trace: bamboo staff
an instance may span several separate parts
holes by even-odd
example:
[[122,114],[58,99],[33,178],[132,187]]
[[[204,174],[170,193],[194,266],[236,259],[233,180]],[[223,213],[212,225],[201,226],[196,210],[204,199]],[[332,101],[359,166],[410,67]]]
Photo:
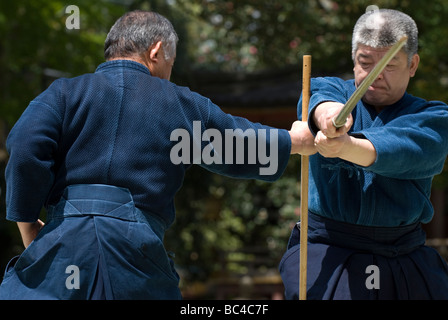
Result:
[[[309,162],[309,157],[302,155],[301,160],[301,207],[300,240],[300,262],[299,285],[299,300],[306,300],[307,266],[307,251],[308,228],[308,196]],[[308,111],[310,96],[311,63],[311,55],[304,55],[303,60],[302,94],[302,121],[308,121]]]

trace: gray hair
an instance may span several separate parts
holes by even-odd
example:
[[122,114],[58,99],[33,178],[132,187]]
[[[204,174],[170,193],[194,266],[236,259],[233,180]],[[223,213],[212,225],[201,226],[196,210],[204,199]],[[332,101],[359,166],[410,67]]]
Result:
[[106,60],[121,57],[129,57],[135,55],[139,55],[147,51],[150,46],[160,41],[165,54],[165,59],[169,60],[175,57],[178,38],[173,26],[170,21],[158,13],[136,10],[125,14],[117,20],[110,30],[105,41],[104,54]]
[[403,47],[404,52],[408,55],[408,63],[418,51],[418,29],[414,20],[406,14],[399,11],[388,9],[380,9],[367,12],[360,17],[354,27],[352,42],[352,57],[354,61],[359,43],[374,48],[382,48],[392,46],[404,36],[408,37],[407,43]]

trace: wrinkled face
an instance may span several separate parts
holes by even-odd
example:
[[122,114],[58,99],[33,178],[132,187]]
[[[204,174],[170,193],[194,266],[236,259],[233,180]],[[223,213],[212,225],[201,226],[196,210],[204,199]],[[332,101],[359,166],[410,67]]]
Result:
[[[390,62],[369,88],[362,100],[367,103],[376,107],[380,110],[385,106],[393,104],[403,97],[409,83],[410,78],[414,76],[418,66],[419,61],[419,57],[416,53],[412,59],[411,63],[408,63],[408,55],[402,50]],[[374,48],[360,44],[355,54],[354,69],[355,80],[356,86],[359,86],[380,60],[390,48]]]

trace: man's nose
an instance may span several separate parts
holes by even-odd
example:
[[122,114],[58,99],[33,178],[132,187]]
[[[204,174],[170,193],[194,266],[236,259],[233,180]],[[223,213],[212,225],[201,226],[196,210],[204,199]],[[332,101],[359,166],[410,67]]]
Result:
[[381,72],[376,79],[377,80],[381,80],[385,77],[384,76],[383,72]]

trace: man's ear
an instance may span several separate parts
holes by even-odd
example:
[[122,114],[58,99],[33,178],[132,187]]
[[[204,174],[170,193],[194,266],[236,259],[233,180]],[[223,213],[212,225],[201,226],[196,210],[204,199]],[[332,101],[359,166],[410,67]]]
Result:
[[162,50],[162,42],[160,41],[155,44],[149,49],[149,57],[151,61],[155,62],[158,60],[158,56],[159,54]]
[[412,58],[410,65],[410,77],[414,77],[418,67],[419,66],[420,58],[418,54],[415,54]]

